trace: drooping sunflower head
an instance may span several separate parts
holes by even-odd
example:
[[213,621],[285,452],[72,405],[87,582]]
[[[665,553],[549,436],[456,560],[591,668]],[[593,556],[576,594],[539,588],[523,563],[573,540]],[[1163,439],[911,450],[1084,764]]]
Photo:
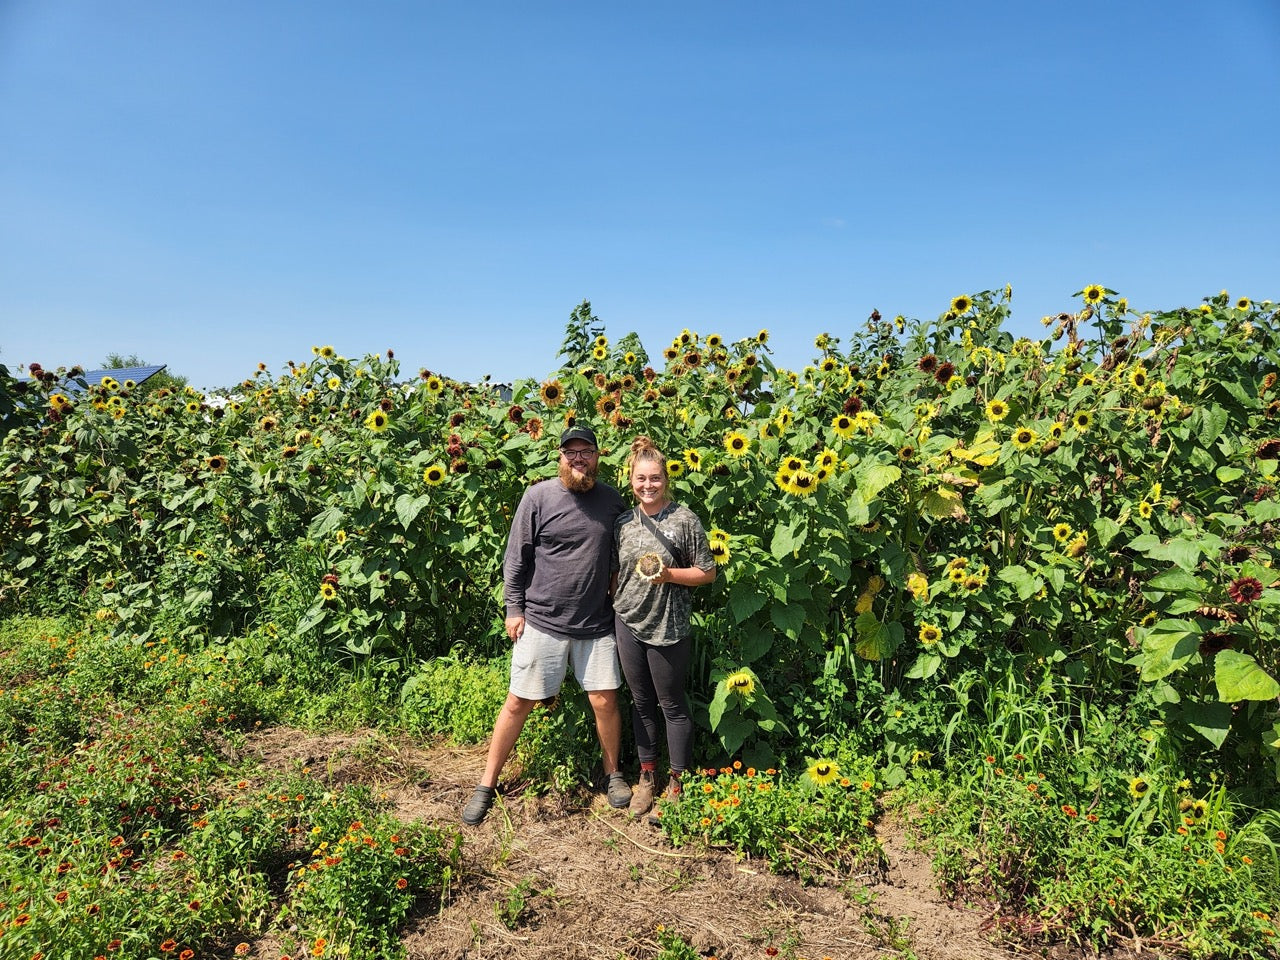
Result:
[[725,684],[729,692],[745,697],[750,696],[755,690],[755,680],[751,673],[745,670],[740,670],[726,677]]
[[811,764],[807,769],[806,773],[810,780],[820,786],[825,786],[839,779],[839,765],[835,761],[820,759]]

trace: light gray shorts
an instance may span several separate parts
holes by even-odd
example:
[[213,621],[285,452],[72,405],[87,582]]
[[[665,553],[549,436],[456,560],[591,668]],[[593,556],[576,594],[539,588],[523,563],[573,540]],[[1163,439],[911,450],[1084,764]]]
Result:
[[563,640],[544,633],[526,622],[523,633],[515,643],[512,657],[510,692],[518,697],[531,700],[541,700],[557,695],[562,686],[571,661],[575,677],[585,691],[616,690],[622,685],[622,677],[615,639],[612,633],[593,639],[579,639]]

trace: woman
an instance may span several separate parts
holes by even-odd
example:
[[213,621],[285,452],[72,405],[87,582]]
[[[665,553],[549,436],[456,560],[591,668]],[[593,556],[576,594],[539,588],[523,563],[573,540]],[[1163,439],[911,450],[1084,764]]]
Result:
[[618,570],[614,601],[618,653],[633,702],[633,729],[642,770],[629,807],[629,815],[636,818],[651,810],[656,790],[659,713],[664,718],[671,774],[666,795],[669,800],[680,796],[680,775],[692,765],[692,723],[684,684],[691,650],[691,588],[713,582],[717,573],[705,530],[694,512],[669,500],[666,458],[647,436],[639,436],[632,444],[628,465],[631,488],[638,506],[619,517],[615,530]]

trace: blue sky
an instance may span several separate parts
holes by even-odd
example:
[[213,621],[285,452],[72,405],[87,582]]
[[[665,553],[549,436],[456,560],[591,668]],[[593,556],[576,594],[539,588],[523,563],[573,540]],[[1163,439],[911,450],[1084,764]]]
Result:
[[1233,296],[1280,300],[1280,10],[1277,0],[1015,2],[783,3],[371,2],[0,0],[0,364],[98,364],[108,352],[135,353],[210,388],[310,357],[311,344],[331,344],[348,356],[394,348],[408,375],[424,366],[460,379],[540,377],[552,372],[570,310],[588,298],[614,338],[634,329],[654,355],[684,327],[733,339],[770,328],[777,363],[798,367],[811,358],[816,333],[849,336],[872,311],[933,318],[958,294],[1013,284],[1015,332],[1038,336],[1040,316],[1079,307],[1071,293],[1092,282],[1115,288],[1140,309],[1194,304],[1226,287]]

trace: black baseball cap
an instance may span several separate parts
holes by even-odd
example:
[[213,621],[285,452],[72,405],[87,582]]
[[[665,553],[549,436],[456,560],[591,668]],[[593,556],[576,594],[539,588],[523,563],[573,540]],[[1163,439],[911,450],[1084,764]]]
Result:
[[592,430],[586,427],[579,426],[575,426],[562,433],[559,444],[562,448],[568,443],[573,440],[580,440],[585,441],[598,448],[598,442],[596,436]]

